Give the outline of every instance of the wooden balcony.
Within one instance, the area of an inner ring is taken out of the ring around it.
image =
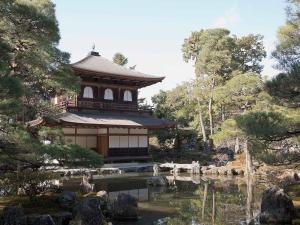
[[[153,110],[150,108],[145,108],[141,107],[141,109],[138,105],[137,102],[130,102],[110,101],[112,102],[106,101],[102,101],[98,99],[94,99],[78,98],[69,99],[61,97],[56,103],[52,102],[53,105],[64,111],[68,109],[91,109],[107,111],[116,111],[120,112],[121,111],[127,114],[141,115],[148,116],[153,114]]]
[[[82,109],[91,109],[109,111],[119,111],[136,114],[143,115],[151,115],[154,113],[153,112],[150,108],[149,110],[143,109],[139,109],[137,104],[131,103],[110,102],[103,102],[98,100],[92,99],[90,100],[79,98],[78,99],[70,100],[63,99],[63,100],[58,101],[58,103],[54,105],[63,110],[66,110],[67,108],[72,109],[77,109],[75,108]]]
[[[138,110],[138,108],[137,104],[131,103],[110,102],[104,102],[97,100],[89,100],[78,98],[77,101],[77,103],[75,107],[89,109],[109,110],[136,111]],[[74,104],[68,104],[68,107],[74,107]]]

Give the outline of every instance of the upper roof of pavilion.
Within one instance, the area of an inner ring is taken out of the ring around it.
[[[125,67],[112,62],[105,58],[100,56],[98,52],[93,52],[93,50],[90,54],[81,60],[75,63],[71,64],[72,68],[76,74],[87,77],[96,78],[101,80],[105,80],[122,81],[129,84],[142,87],[148,86],[161,81],[166,77],[162,77],[145,74]]]

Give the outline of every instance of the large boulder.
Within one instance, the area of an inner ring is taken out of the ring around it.
[[[101,210],[101,203],[99,198],[95,197],[91,197],[84,199],[80,205],[77,209],[75,220],[76,221],[80,221],[80,224],[83,225],[101,225],[105,224],[105,220]]]
[[[147,183],[152,186],[164,186],[168,185],[168,180],[163,176],[156,176],[148,178]]]
[[[28,225],[55,225],[55,223],[53,219],[50,215],[32,215],[34,216],[30,216],[30,218],[28,220]]]
[[[260,222],[263,224],[291,224],[294,214],[294,207],[293,203],[291,199],[284,191],[284,190],[276,186],[269,188],[264,191],[262,196],[261,207]]]
[[[97,191],[96,195],[100,202],[100,207],[104,216],[107,217],[112,214],[111,213],[110,207],[111,205],[109,203],[109,197],[107,192],[103,190],[98,192]]]
[[[26,223],[26,218],[24,214],[23,209],[20,207],[5,207],[3,210],[3,224],[6,225],[25,225]]]
[[[72,209],[76,202],[76,194],[73,192],[69,191],[65,191],[59,195],[58,200],[60,206],[65,209]]]
[[[114,219],[119,220],[134,220],[138,219],[138,206],[137,199],[130,195],[128,194],[122,193],[117,196],[113,203],[113,211],[112,211]]]

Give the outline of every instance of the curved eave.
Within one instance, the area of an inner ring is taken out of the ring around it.
[[[162,128],[175,127],[176,125],[175,123],[170,121],[156,118],[152,117],[148,117],[135,115],[130,115],[132,116],[121,114],[115,114],[111,113],[107,114],[97,113],[72,113],[68,112],[61,116],[59,120],[62,124],[66,125],[75,126],[83,126],[106,127],[116,127],[139,128]]]
[[[103,125],[95,124],[77,123],[72,122],[60,121],[61,124],[72,127],[74,126],[87,127],[94,126],[92,127],[105,128],[141,128],[154,129],[171,128],[175,128],[176,126],[176,124],[160,125],[123,125],[107,124]]]

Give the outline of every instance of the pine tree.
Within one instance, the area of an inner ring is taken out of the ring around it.
[[[116,53],[113,57],[113,62],[119,65],[124,66],[128,63],[128,58],[127,58],[121,53]]]
[[[41,168],[52,163],[53,158],[70,165],[78,161],[87,166],[101,165],[102,161],[100,156],[96,153],[78,146],[65,143],[60,129],[50,129],[43,124],[33,127],[32,123],[39,120],[54,121],[60,115],[61,111],[50,104],[50,98],[56,95],[65,94],[71,95],[76,93],[80,86],[80,79],[73,75],[69,63],[69,54],[58,49],[58,45],[60,38],[58,24],[55,15],[55,5],[49,0],[1,0],[0,5],[0,126],[0,165],[6,164],[14,173],[16,169],[25,168],[42,172]],[[45,146],[46,142],[51,143]]]

